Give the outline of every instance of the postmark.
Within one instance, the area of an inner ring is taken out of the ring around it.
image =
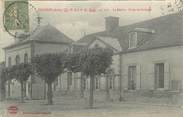
[[[178,12],[182,15],[183,15],[183,0],[175,0],[175,2],[174,2],[176,7],[177,7]]]
[[[163,15],[165,15],[177,12],[181,17],[183,14],[183,0],[171,0],[173,1],[166,2],[166,4],[160,7],[161,13]]]
[[[27,2],[23,1],[6,1],[5,4],[5,10],[3,16],[3,24],[5,29],[9,34],[10,35],[17,38],[26,38],[30,36],[31,34],[35,32],[38,27],[40,23],[40,18],[38,13],[35,7],[31,4]],[[33,19],[34,25],[35,26],[31,28],[30,25],[30,18]],[[18,33],[22,35],[17,35]],[[31,15],[30,13],[31,10]]]

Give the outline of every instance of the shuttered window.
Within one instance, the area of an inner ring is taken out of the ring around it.
[[[164,63],[156,63],[155,66],[155,82],[156,88],[164,88]]]
[[[137,72],[136,74],[137,70],[136,72],[136,66],[129,66],[128,69],[128,89],[131,90],[135,90],[136,88],[136,82]]]

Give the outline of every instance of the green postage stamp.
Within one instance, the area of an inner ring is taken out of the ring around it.
[[[25,2],[23,2],[27,0],[24,0],[24,1],[5,1],[5,5],[4,20],[5,20],[4,22],[4,26],[5,26],[7,30],[23,29],[27,31],[28,31],[29,27],[29,20],[28,11],[29,13],[28,8],[28,4],[29,3]]]

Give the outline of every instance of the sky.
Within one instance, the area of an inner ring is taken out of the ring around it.
[[[169,2],[170,1],[159,1],[161,0],[155,1],[139,1],[134,1],[90,1],[84,2],[76,1],[78,2],[69,1],[65,2],[61,1],[31,1],[30,4],[34,6],[38,11],[39,16],[42,18],[41,21],[41,25],[45,25],[49,24],[54,26],[59,30],[75,41],[79,40],[84,35],[88,34],[105,30],[105,17],[110,16],[114,16],[119,17],[119,25],[122,26],[145,20],[151,19],[153,18],[162,16],[165,12],[166,15],[166,7]],[[3,28],[2,21],[3,7],[2,0],[0,0],[0,13],[0,28],[1,26],[0,33],[0,61],[4,61],[4,52],[2,48],[13,43],[14,41],[13,37],[10,36]],[[58,11],[53,11],[53,9],[61,10],[66,8],[70,9],[73,8],[97,9],[97,11],[95,12],[76,12],[72,11],[68,12]],[[130,11],[127,9],[146,9],[150,7],[152,11]],[[30,24],[34,26],[34,23],[35,19],[30,17]],[[117,8],[120,9],[124,9],[127,11],[114,11],[112,10]],[[46,9],[52,9],[50,10],[44,10]],[[99,9],[103,10],[103,11],[99,11]],[[104,11],[104,10],[108,9],[108,11]],[[31,10],[30,12],[30,16],[31,16]]]

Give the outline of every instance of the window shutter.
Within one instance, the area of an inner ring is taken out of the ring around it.
[[[164,89],[169,89],[170,81],[170,76],[169,63],[165,62],[167,63],[164,63],[165,68],[164,69]]]
[[[138,91],[141,87],[141,67],[142,66],[138,65],[136,67],[136,88]]]

